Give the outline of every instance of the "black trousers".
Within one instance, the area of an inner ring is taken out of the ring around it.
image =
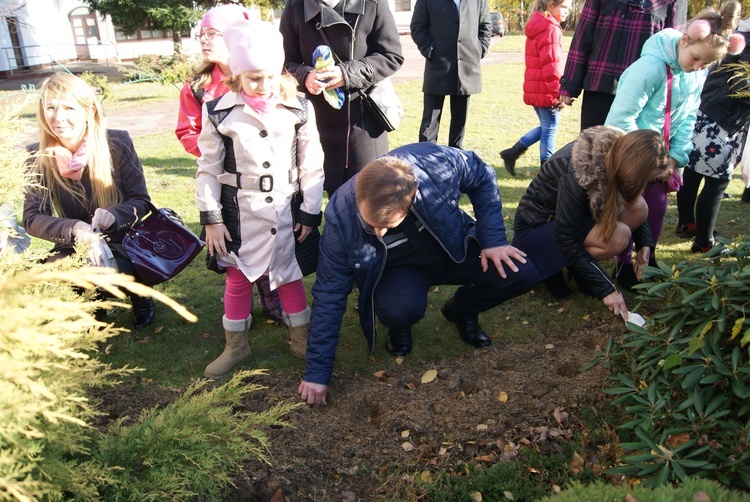
[[[440,123],[444,101],[446,96],[429,94],[424,93],[424,106],[422,119],[419,131],[419,141],[429,141],[435,143],[437,142]],[[450,124],[448,145],[452,147],[462,148],[462,144],[465,134],[465,127],[467,116],[469,97],[468,95],[450,95],[450,103],[451,119]]]
[[[445,284],[462,285],[455,292],[456,309],[471,315],[488,310],[506,301],[521,295],[531,290],[537,282],[537,270],[530,260],[525,263],[514,262],[520,271],[514,272],[504,265],[507,278],[503,279],[493,264],[489,264],[487,272],[483,272],[479,258],[480,248],[476,241],[472,241],[469,246],[466,260],[462,263],[456,263],[446,256],[446,260],[440,266],[424,269],[413,267],[386,267],[375,292],[375,313],[383,325],[390,329],[403,329],[411,326],[424,317],[427,306],[427,293],[432,286]]]
[[[690,169],[683,169],[683,185],[677,193],[679,224],[696,223],[696,229],[695,242],[702,247],[712,246],[715,222],[719,212],[725,190],[729,184],[729,180],[718,179],[702,175]],[[703,189],[697,194],[702,179],[704,183]]]
[[[593,126],[604,125],[606,119],[616,95],[607,93],[590,91],[584,91],[581,106],[581,119],[580,128],[583,130]]]

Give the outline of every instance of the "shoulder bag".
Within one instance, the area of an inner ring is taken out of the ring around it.
[[[152,286],[167,281],[183,270],[198,255],[205,245],[184,223],[178,214],[172,210],[166,208],[158,209],[152,203],[148,202],[152,213],[126,233],[122,243],[124,251],[133,264],[137,272],[145,284]]]
[[[360,97],[364,103],[365,107],[383,128],[387,132],[392,132],[398,128],[404,113],[401,101],[391,80],[388,77],[378,82],[377,82],[365,91],[357,88],[355,91]],[[334,50],[319,22],[316,26],[324,41],[331,50],[333,56],[337,63],[341,63],[340,59]]]

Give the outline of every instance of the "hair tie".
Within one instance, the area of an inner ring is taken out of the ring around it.
[[[706,20],[701,19],[693,21],[687,28],[687,34],[691,39],[696,40],[701,40],[705,38],[711,34],[711,27],[710,23]]]
[[[735,34],[730,35],[728,41],[728,47],[727,52],[732,55],[736,55],[740,53],[744,50],[746,44],[744,36],[738,33],[733,33]]]

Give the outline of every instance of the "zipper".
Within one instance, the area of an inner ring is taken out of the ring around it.
[[[442,242],[415,210],[413,206],[409,209],[415,216],[424,226],[427,230],[435,239],[446,253],[455,263],[459,263],[448,250],[443,244]],[[467,253],[468,245],[466,239],[464,239],[464,251],[466,255]]]
[[[613,287],[615,292],[618,292],[617,288],[614,282],[603,272],[601,268],[596,266],[593,262],[588,262],[589,265],[593,267],[595,271],[596,271]]]

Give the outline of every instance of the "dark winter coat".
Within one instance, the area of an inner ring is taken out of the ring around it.
[[[342,321],[347,305],[347,298],[356,282],[359,293],[358,299],[360,324],[372,353],[376,336],[374,305],[374,293],[386,262],[386,247],[383,241],[363,226],[356,203],[353,179],[342,186],[332,197],[325,210],[325,226],[322,234],[316,280],[312,288],[314,300],[308,338],[306,381],[329,385]],[[455,262],[461,262],[465,259],[469,239],[476,239],[482,248],[507,245],[498,188],[494,170],[471,152],[424,142],[401,147],[392,151],[391,155],[402,157],[412,165],[419,182],[419,190],[411,209],[414,215],[421,220]],[[476,221],[469,217],[458,205],[463,192],[467,194],[477,217]]]
[[[577,26],[569,50],[561,84],[561,94],[577,98],[582,90],[615,94],[619,78],[626,68],[640,57],[643,46],[650,36],[665,28],[682,26],[686,23],[687,7],[687,0],[651,0],[645,1],[621,0],[586,0],[578,20]]]
[[[747,92],[750,87],[750,83],[747,78],[730,78],[735,70],[727,68],[727,64],[750,63],[750,32],[738,31],[744,36],[746,43],[745,49],[739,54],[735,55],[727,54],[719,66],[710,72],[704,84],[701,96],[701,103],[699,109],[709,118],[725,130],[731,136],[744,127],[750,119],[750,98],[739,98],[730,96],[741,91]]]
[[[616,290],[615,283],[583,246],[584,238],[582,222],[588,217],[596,222],[600,221],[606,200],[607,175],[604,160],[613,141],[620,136],[611,133],[612,128],[601,126],[584,130],[577,140],[557,151],[544,165],[532,181],[519,203],[514,222],[514,230],[518,232],[530,226],[537,226],[552,220],[556,220],[557,244],[566,259],[567,266],[574,268],[598,298],[603,298]],[[638,231],[633,233],[637,249],[645,246],[654,247],[648,223],[644,222]],[[618,197],[619,207],[623,209],[623,199]]]
[[[395,73],[403,63],[401,44],[393,16],[386,0],[349,0],[345,2],[343,14],[317,0],[288,0],[280,21],[280,30],[284,39],[285,67],[297,80],[302,91],[307,92],[304,84],[307,74],[315,70],[312,55],[317,46],[326,44],[315,25],[320,24],[332,46],[333,50],[342,61],[341,66],[345,82],[343,89],[346,93],[346,100],[341,110],[337,110],[327,103],[323,95],[307,95],[314,107],[322,146],[325,154],[325,189],[330,194],[368,163],[388,151],[387,134],[372,115],[366,111],[356,89],[366,90],[375,83]]]
[[[123,255],[121,244],[125,234],[130,228],[149,212],[149,198],[142,167],[129,134],[121,130],[107,130],[112,161],[114,183],[123,197],[123,202],[107,209],[115,218],[115,222],[109,229],[103,229],[109,245]],[[40,176],[35,176],[34,182],[42,186],[27,188],[24,206],[23,225],[29,235],[55,243],[52,253],[61,248],[74,246],[73,227],[79,220],[89,224],[96,209],[92,203],[92,188],[85,172],[79,183],[82,187],[85,197],[83,202],[66,193],[62,195],[62,215],[53,215],[52,203],[45,193],[44,179]],[[38,143],[26,148],[34,154],[38,149]]]
[[[559,100],[560,79],[563,70],[562,47],[562,30],[559,23],[555,18],[536,11],[526,25],[525,30],[526,37],[525,50],[524,97],[525,104],[539,108],[549,108],[555,106]]]
[[[417,0],[415,5],[410,27],[411,35],[419,50],[426,59],[422,91],[427,94],[440,95],[473,95],[481,92],[481,71],[480,62],[489,49],[492,32],[490,15],[486,0],[461,0],[460,5],[460,15],[453,0]]]

